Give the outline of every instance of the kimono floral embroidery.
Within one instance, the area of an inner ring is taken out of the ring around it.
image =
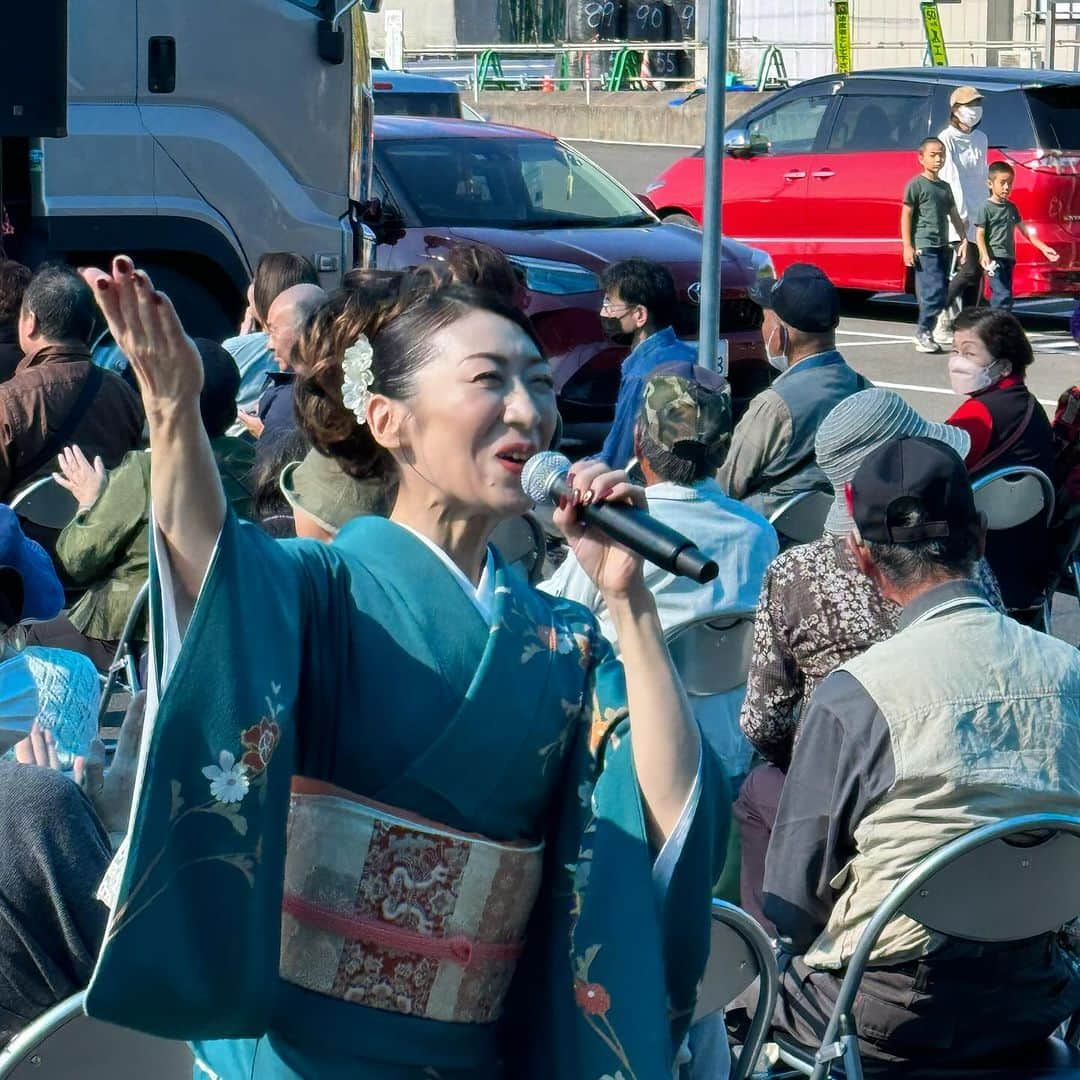
[[[257,788],[261,802],[265,797],[267,776],[266,768],[280,740],[280,732],[276,719],[284,708],[276,702],[282,688],[277,683],[271,683],[272,695],[265,698],[269,715],[241,733],[241,746],[248,748],[240,762],[230,750],[220,750],[217,763],[201,768],[202,776],[209,781],[209,800],[189,806],[184,796],[184,783],[174,778],[170,783],[171,796],[168,831],[169,837],[183,823],[199,815],[213,815],[225,820],[231,828],[235,840],[248,840],[239,848],[193,858],[170,867],[173,875],[198,863],[217,862],[233,867],[242,874],[252,889],[255,883],[255,869],[262,857],[262,837],[255,838],[254,847],[249,838],[249,821],[240,806],[251,791]],[[147,908],[168,886],[168,881],[156,888],[157,871],[168,850],[167,840],[128,892],[125,901],[116,908],[106,937],[110,939]]]
[[[241,802],[248,792],[250,783],[246,775],[246,767],[243,763],[237,764],[233,754],[226,750],[222,750],[219,756],[219,764],[205,767],[201,772],[210,782],[210,792],[214,799],[221,803],[233,804]]]
[[[582,955],[574,957],[575,980],[574,985],[575,1000],[587,1024],[612,1052],[626,1072],[618,1071],[614,1076],[629,1080],[637,1080],[622,1043],[608,1017],[612,1004],[611,994],[604,986],[589,979],[589,971],[601,947],[597,943],[585,949]]]

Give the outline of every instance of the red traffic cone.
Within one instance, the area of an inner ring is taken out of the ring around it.
[[[547,74],[543,77],[541,90],[546,93],[553,92],[555,88],[553,78]]]

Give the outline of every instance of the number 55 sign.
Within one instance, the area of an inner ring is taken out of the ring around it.
[[[834,0],[834,38],[837,73],[848,74],[852,68],[851,30],[850,11],[850,0]]]

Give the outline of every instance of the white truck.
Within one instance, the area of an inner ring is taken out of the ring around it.
[[[77,265],[97,264],[121,251],[131,254],[172,297],[191,332],[220,339],[235,331],[254,264],[265,250],[292,250],[313,259],[326,287],[336,286],[347,269],[370,261],[370,235],[360,216],[369,195],[373,117],[370,65],[364,13],[377,10],[382,0],[71,0],[68,15],[67,135],[54,138],[0,137],[2,192],[10,227],[3,241],[8,256],[34,265],[51,258]],[[0,86],[0,117],[6,111]]]

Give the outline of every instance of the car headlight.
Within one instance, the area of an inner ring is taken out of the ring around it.
[[[573,264],[556,261],[518,256],[513,256],[509,260],[524,273],[526,288],[538,293],[553,295],[569,295],[596,292],[600,289],[599,279],[593,272]]]
[[[645,193],[648,194],[664,187],[666,182],[662,179],[658,179],[648,184],[645,189]]]
[[[750,262],[755,280],[768,279],[776,279],[775,265],[770,255],[761,249],[751,248]]]

